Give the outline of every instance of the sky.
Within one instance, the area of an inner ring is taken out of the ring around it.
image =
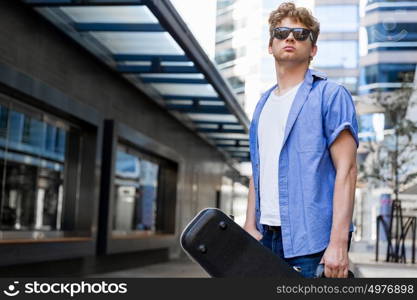
[[[184,20],[185,22],[208,55],[213,61],[215,49],[215,40],[216,18],[216,0],[170,0]]]

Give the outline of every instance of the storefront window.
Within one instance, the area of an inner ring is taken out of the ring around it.
[[[114,233],[122,233],[134,231],[140,231],[155,232],[157,202],[158,180],[159,165],[139,152],[124,146],[119,146],[117,152],[116,158],[115,187],[114,218],[113,225]]]
[[[8,231],[20,231],[41,230],[52,231],[61,229],[63,204],[64,200],[64,177],[66,165],[66,145],[70,127],[60,120],[54,119],[40,112],[36,112],[22,106],[4,102],[0,102],[0,217],[0,229]]]

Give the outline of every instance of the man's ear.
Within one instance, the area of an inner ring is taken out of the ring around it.
[[[272,46],[270,45],[269,44],[268,49],[269,54],[273,54],[272,50]]]
[[[318,49],[317,45],[313,45],[315,46],[312,46],[311,55],[310,54],[311,58],[314,58],[316,56]]]

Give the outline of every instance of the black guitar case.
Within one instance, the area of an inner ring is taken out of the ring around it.
[[[228,216],[218,209],[208,208],[200,212],[185,228],[181,236],[181,245],[185,252],[195,261],[212,277],[258,277],[263,278],[267,277],[280,278],[301,278],[302,276],[284,261],[255,239],[236,223]]]

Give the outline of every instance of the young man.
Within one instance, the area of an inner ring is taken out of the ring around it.
[[[356,150],[359,144],[357,135],[358,129],[355,110],[351,95],[343,86],[328,80],[325,75],[308,68],[311,61],[318,51],[316,44],[319,33],[319,24],[307,9],[296,6],[292,3],[282,3],[269,17],[270,31],[269,53],[274,56],[277,84],[265,93],[258,103],[254,113],[250,129],[250,147],[253,175],[250,182],[245,230],[301,272],[304,277],[313,277],[319,263],[325,264],[325,277],[347,277],[349,264],[348,257],[348,249],[353,228],[351,223],[357,174],[356,163]]]

